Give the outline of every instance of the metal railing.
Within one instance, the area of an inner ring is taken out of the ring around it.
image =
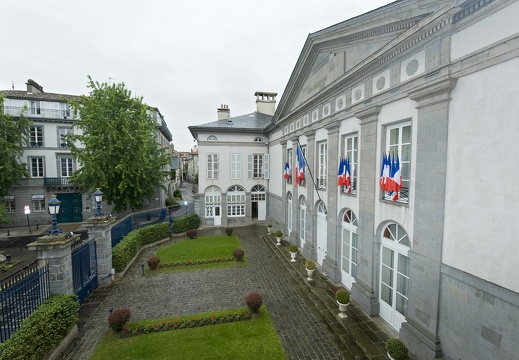
[[[0,285],[0,342],[4,342],[10,337],[12,333],[20,328],[23,320],[32,314],[38,306],[42,304],[50,295],[49,265],[39,268],[35,262],[4,280]]]
[[[19,116],[23,112],[26,117],[35,117],[55,119],[77,119],[73,116],[73,112],[69,110],[39,108],[32,109],[24,107],[4,106],[4,113],[10,115],[15,116]]]
[[[71,178],[67,178],[63,177],[64,178],[50,177],[45,177],[44,180],[44,186],[58,186],[69,185],[73,185]]]

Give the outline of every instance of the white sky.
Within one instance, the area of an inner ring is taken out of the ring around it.
[[[27,79],[32,79],[41,85],[46,92],[80,95],[87,94],[87,75],[100,82],[107,81],[124,82],[133,93],[143,97],[147,104],[158,108],[164,116],[172,135],[176,151],[189,151],[194,143],[187,126],[206,123],[217,120],[216,109],[222,104],[228,104],[232,117],[256,111],[254,91],[277,91],[279,101],[309,33],[317,31],[392,2],[385,0],[268,0],[258,1],[236,0],[169,0],[92,0],[86,1],[52,0],[24,1],[8,0],[1,3],[0,32],[3,36],[0,67],[0,89],[7,90],[14,84],[16,90],[25,90]]]

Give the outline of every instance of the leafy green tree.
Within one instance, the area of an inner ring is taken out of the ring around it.
[[[133,210],[142,207],[144,198],[152,200],[156,188],[163,187],[162,181],[169,175],[163,168],[168,164],[168,156],[157,140],[155,124],[149,112],[148,106],[143,103],[142,98],[133,96],[123,83],[113,84],[94,82],[89,75],[88,80],[89,95],[80,96],[78,100],[70,104],[80,119],[75,122],[74,126],[81,130],[67,136],[67,140],[70,145],[72,154],[82,167],[72,174],[72,181],[86,190],[94,191],[99,187],[103,192],[103,199],[112,205],[115,212],[123,211],[129,208]]]
[[[16,118],[10,115],[4,113],[4,98],[0,94],[0,188],[0,222],[7,222],[9,219],[3,198],[16,183],[23,178],[28,176],[28,172],[26,164],[22,162],[23,149],[29,136],[30,126],[31,121],[24,116],[24,111]]]

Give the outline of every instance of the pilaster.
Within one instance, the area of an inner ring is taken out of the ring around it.
[[[303,134],[307,139],[307,144],[305,157],[307,164],[307,168],[305,176],[305,184],[307,191],[307,206],[306,215],[307,219],[306,238],[305,245],[303,251],[305,256],[309,258],[316,259],[317,257],[316,228],[314,227],[310,228],[309,224],[317,224],[317,215],[315,209],[314,202],[315,188],[314,184],[315,178],[315,166],[314,162],[315,156],[315,130],[309,130]]]

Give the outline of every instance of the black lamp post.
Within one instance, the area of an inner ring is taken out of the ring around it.
[[[59,212],[61,201],[59,201],[56,197],[56,195],[52,195],[52,199],[48,202],[48,212],[52,217],[52,226],[51,230],[48,230],[48,234],[51,235],[59,234],[63,231],[62,230],[61,228],[57,228],[57,215]]]
[[[103,193],[101,192],[99,188],[98,187],[94,194],[94,198],[97,204],[97,209],[95,215],[96,216],[103,216],[104,214],[102,210],[101,209],[101,205]]]
[[[187,214],[187,206],[188,202],[186,200],[184,203],[186,212],[186,216]]]

